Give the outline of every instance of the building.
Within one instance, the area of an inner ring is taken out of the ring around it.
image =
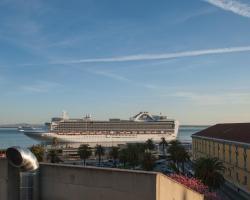
[[[217,157],[221,161],[222,161],[225,167],[224,176],[227,182],[226,183],[234,189],[250,197],[250,123],[232,123],[230,124],[218,124],[196,133],[192,135],[193,158],[196,159],[202,157]]]

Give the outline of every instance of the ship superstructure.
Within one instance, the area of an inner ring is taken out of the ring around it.
[[[172,119],[168,119],[166,116],[160,115],[152,115],[147,112],[141,112],[132,117],[128,120],[123,120],[115,118],[111,119],[108,121],[93,120],[90,115],[88,115],[81,119],[70,119],[64,111],[63,117],[56,118],[52,118],[51,123],[48,123],[48,132],[40,134],[33,134],[30,132],[25,132],[26,135],[33,138],[45,141],[51,140],[56,137],[59,142],[95,143],[116,143],[143,142],[148,139],[152,139],[155,141],[160,141],[163,137],[167,140],[172,140],[176,139],[178,131],[179,125],[177,121]]]

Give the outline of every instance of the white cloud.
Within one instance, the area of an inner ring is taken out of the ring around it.
[[[70,64],[91,63],[96,63],[117,62],[121,62],[136,61],[157,60],[164,60],[176,58],[191,57],[206,55],[221,54],[239,52],[246,52],[250,51],[250,46],[243,46],[239,47],[230,47],[226,48],[208,49],[189,51],[177,52],[173,53],[153,54],[146,54],[132,55],[116,57],[100,58],[79,59],[79,60],[60,61],[56,61],[49,64]]]
[[[158,86],[154,85],[150,83],[144,83],[136,81],[133,80],[115,73],[105,71],[101,71],[95,70],[97,71],[91,70],[87,70],[91,73],[92,73],[103,76],[109,78],[122,82],[128,83],[133,85],[141,87],[152,90],[158,89]]]
[[[233,0],[202,0],[209,3],[224,10],[233,12],[234,13],[240,15],[244,17],[246,17],[250,18],[250,5],[245,4],[239,1]]]
[[[233,104],[250,104],[250,92],[237,92],[217,93],[213,94],[209,93],[203,93],[183,92],[178,92],[170,96],[181,98],[185,98],[184,99],[192,102],[196,104],[203,105],[214,105]]]
[[[124,82],[132,82],[131,80],[125,77],[114,73],[103,71],[88,71],[99,75],[100,75],[113,79],[118,80]]]
[[[29,85],[25,85],[21,86],[21,90],[28,92],[37,93],[44,93],[48,92],[53,89],[54,89],[61,85],[59,84],[54,82],[42,81],[37,81],[36,83]]]

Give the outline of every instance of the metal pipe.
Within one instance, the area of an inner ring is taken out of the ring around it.
[[[7,149],[6,154],[7,157],[10,164],[20,170],[20,184],[19,182],[20,187],[19,194],[20,200],[34,200],[38,198],[38,172],[39,164],[36,158],[32,152],[28,149],[20,147],[11,147]]]
[[[32,152],[29,149],[20,147],[11,147],[7,149],[6,154],[10,164],[15,167],[20,168],[21,171],[24,172],[31,172],[36,170],[39,168],[39,164],[36,158]]]

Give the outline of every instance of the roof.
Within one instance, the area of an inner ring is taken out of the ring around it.
[[[233,141],[245,143],[249,143],[250,145],[250,123],[232,123],[228,124],[219,124],[215,125],[203,130],[196,133],[191,136],[199,136],[203,137],[219,139]]]

